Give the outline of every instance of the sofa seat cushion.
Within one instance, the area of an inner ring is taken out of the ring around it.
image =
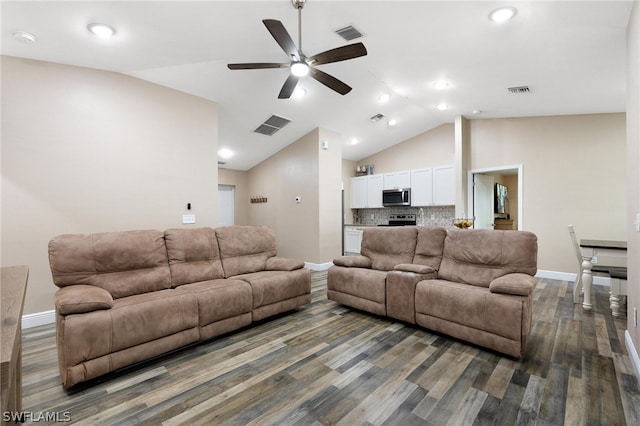
[[[165,337],[198,326],[198,308],[195,294],[180,290],[169,289],[155,292],[131,296],[114,300],[114,306],[107,310],[100,310],[78,315],[68,315],[64,317],[64,330],[58,333],[59,345],[63,345],[65,353],[64,357],[66,365],[74,365],[84,361]]]
[[[263,271],[240,275],[232,277],[235,280],[242,280],[248,282],[251,286],[253,297],[253,309],[310,293],[310,271],[307,268],[290,271]]]
[[[328,276],[328,289],[360,298],[384,304],[386,299],[386,284],[387,272],[373,269],[363,268],[349,268],[337,266],[333,266],[329,269]]]
[[[169,229],[164,231],[173,287],[191,283],[224,278],[224,272],[221,263],[216,235],[213,228],[193,228],[189,229]]]
[[[417,284],[415,300],[416,313],[423,314],[468,327],[505,337],[512,340],[520,341],[521,337],[524,311],[523,304],[527,299],[522,297],[491,293],[488,288],[436,279],[422,281]]]
[[[252,293],[251,286],[245,281],[234,279],[218,279],[183,285],[179,289],[188,291],[194,294],[197,299],[199,323],[200,327],[219,321],[234,317],[251,312],[252,306]]]

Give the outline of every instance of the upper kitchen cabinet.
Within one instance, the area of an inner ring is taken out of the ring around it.
[[[434,205],[455,205],[455,181],[454,166],[446,166],[444,167],[437,167],[433,169],[433,201]]]
[[[383,174],[378,174],[376,175],[368,175],[367,202],[368,203],[367,208],[382,208],[383,206],[382,200],[383,182]]]
[[[433,205],[433,169],[429,168],[419,169],[411,170],[410,176],[411,200],[411,206],[428,206]]]
[[[351,178],[351,209],[366,208],[367,206],[368,184],[368,176],[362,176]]]
[[[384,174],[383,181],[384,186],[383,189],[403,189],[411,187],[411,171],[407,170],[408,171],[403,171],[387,173]]]
[[[351,178],[351,209],[368,208],[382,208],[383,174],[375,174],[373,175],[369,175]]]

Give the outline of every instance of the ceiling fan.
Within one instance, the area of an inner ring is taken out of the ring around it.
[[[290,63],[248,63],[228,64],[228,68],[232,70],[249,69],[290,68],[291,73],[285,82],[278,96],[281,100],[290,98],[300,78],[309,75],[319,82],[342,95],[349,93],[353,89],[348,85],[315,67],[319,65],[352,59],[366,55],[367,51],[363,43],[356,43],[328,50],[309,57],[302,52],[302,34],[301,12],[307,0],[292,0],[292,4],[298,11],[298,25],[299,35],[297,47],[282,23],[278,20],[266,19],[262,21],[272,36],[290,59]]]

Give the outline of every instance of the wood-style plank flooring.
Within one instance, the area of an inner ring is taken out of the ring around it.
[[[614,319],[608,308],[608,287],[594,286],[595,312],[587,313],[572,303],[572,282],[539,279],[535,293],[534,322],[524,361],[519,361],[413,326],[349,309],[326,299],[326,273],[313,273],[313,300],[310,305],[219,338],[178,351],[68,391],[62,389],[57,369],[54,325],[25,330],[23,337],[23,410],[35,417],[57,413],[59,421],[70,417],[71,424],[230,425],[474,425],[494,424],[503,425],[611,425],[640,425],[640,390],[624,344],[625,319]]]

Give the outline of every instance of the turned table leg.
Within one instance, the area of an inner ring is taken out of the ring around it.
[[[591,295],[591,291],[593,279],[592,272],[592,264],[590,259],[584,259],[582,265],[583,269],[582,278],[582,283],[584,296],[583,305],[583,309],[587,311],[592,311]]]

